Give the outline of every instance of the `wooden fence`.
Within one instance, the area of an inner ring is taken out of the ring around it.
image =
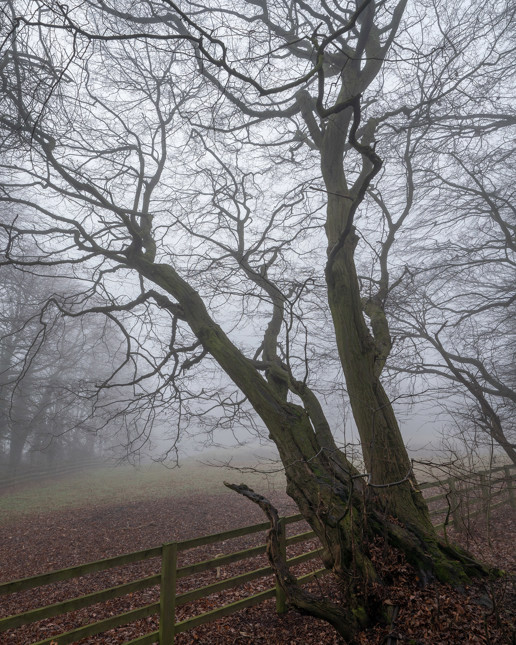
[[[490,512],[504,504],[509,503],[512,508],[516,508],[515,483],[516,474],[511,473],[516,467],[515,465],[498,467],[480,472],[466,473],[462,475],[420,484],[421,491],[439,489],[444,491],[424,498],[430,508],[430,516],[438,519],[434,525],[437,529],[446,528],[450,523],[456,529],[467,526],[470,520],[479,515],[483,514],[489,516]],[[443,501],[446,505],[440,506],[436,504]]]
[[[64,645],[159,613],[159,630],[145,635],[129,642],[141,645],[152,643],[173,643],[175,635],[247,607],[256,605],[267,599],[276,597],[277,610],[281,613],[286,610],[285,599],[281,590],[276,586],[219,608],[180,622],[175,622],[175,609],[187,603],[271,574],[272,570],[270,565],[179,594],[175,593],[177,580],[265,553],[265,544],[182,567],[177,568],[177,554],[182,551],[264,531],[270,527],[269,522],[211,535],[167,544],[146,550],[131,553],[6,583],[0,584],[0,595],[15,593],[121,566],[161,557],[161,573],[69,600],[0,619],[0,632],[73,611],[155,586],[160,585],[160,601],[93,623],[72,631],[38,641],[38,645]],[[303,521],[300,514],[282,518],[282,538],[284,547],[312,539],[316,535],[311,531],[285,537],[285,525]],[[315,558],[322,552],[320,548],[300,554],[288,560],[290,567]],[[303,583],[328,572],[323,568],[311,572],[298,580]]]
[[[219,556],[212,559],[180,567],[176,566],[179,552],[265,531],[269,528],[269,522],[197,538],[169,543],[158,547],[122,555],[14,581],[0,584],[0,595],[11,594],[154,558],[161,557],[161,572],[150,576],[75,598],[0,619],[0,632],[16,628],[156,586],[160,587],[160,600],[84,626],[74,630],[38,641],[36,645],[65,645],[150,616],[159,615],[159,629],[127,642],[131,644],[145,645],[153,643],[173,644],[175,635],[275,597],[278,614],[286,611],[285,597],[278,585],[197,616],[176,622],[176,607],[272,574],[271,566],[267,566],[180,593],[175,590],[177,581],[188,576],[214,569],[265,553],[265,544]],[[515,475],[510,472],[515,466],[505,466],[470,475],[465,479],[451,478],[420,484],[422,490],[441,488],[445,491],[428,497],[431,515],[444,520],[436,524],[437,528],[446,527],[450,520],[457,528],[466,516],[473,517],[507,503],[516,506],[514,487]],[[309,531],[286,537],[285,526],[304,520],[300,514],[281,518],[281,537],[283,548],[315,538],[315,533]],[[287,560],[291,567],[316,558],[323,550],[318,548],[300,554]],[[329,572],[325,569],[318,568],[298,579],[302,583]],[[447,505],[440,507],[435,505],[444,500]]]

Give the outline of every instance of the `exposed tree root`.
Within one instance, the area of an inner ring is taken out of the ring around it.
[[[416,530],[412,530],[389,519],[380,514],[373,511],[374,521],[373,531],[379,534],[383,534],[389,543],[404,553],[408,561],[416,570],[423,585],[435,579],[441,582],[454,585],[468,583],[472,578],[481,577],[487,577],[492,571],[477,560],[468,552],[457,546],[447,544],[436,536],[419,534]]]
[[[472,577],[485,577],[492,572],[461,548],[449,545],[434,535],[424,535],[403,525],[373,509],[368,514],[368,532],[371,536],[376,535],[383,536],[386,541],[405,554],[407,560],[417,571],[421,584],[425,585],[434,579],[455,585],[467,583]],[[348,606],[338,605],[316,597],[303,589],[289,570],[280,545],[280,529],[278,512],[272,504],[263,496],[257,493],[244,484],[237,485],[224,482],[227,487],[259,505],[271,523],[271,527],[267,535],[267,556],[275,573],[276,579],[285,594],[288,604],[301,612],[324,620],[330,623],[348,642],[352,642],[357,631],[376,618],[369,615],[366,607],[359,604],[355,593],[351,593]],[[367,549],[361,554],[366,558]]]
[[[342,637],[351,642],[358,629],[365,626],[362,621],[366,614],[358,608],[348,609],[318,598],[301,588],[297,580],[290,572],[280,547],[279,534],[279,516],[275,507],[263,496],[255,492],[244,484],[237,485],[224,482],[225,486],[244,496],[260,506],[271,523],[271,527],[268,532],[266,553],[277,580],[285,594],[287,603],[301,612],[329,622]]]

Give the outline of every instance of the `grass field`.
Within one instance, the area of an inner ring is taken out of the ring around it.
[[[244,483],[265,495],[272,490],[285,490],[285,477],[276,464],[272,464],[267,475],[258,473],[247,467],[241,472],[237,470],[207,465],[196,458],[183,459],[180,467],[168,468],[159,462],[140,466],[122,465],[101,465],[88,470],[80,470],[73,474],[50,476],[0,489],[0,517],[4,521],[14,521],[18,517],[88,506],[105,506],[151,499],[155,500],[193,495],[207,495],[230,493],[222,482]],[[450,475],[449,463],[440,465],[438,459],[433,466],[414,465],[419,482],[437,479],[444,479]],[[475,465],[477,471],[503,464],[506,460],[498,458],[484,461],[479,460]],[[250,464],[255,462],[251,454],[243,452],[238,462]],[[455,461],[452,470],[457,477],[465,466]],[[218,463],[216,454],[213,458],[203,456],[203,462]],[[469,472],[472,466],[468,465],[464,472]]]
[[[9,487],[0,490],[0,516],[6,521],[12,521],[19,517],[37,513],[52,513],[56,511],[89,506],[101,506],[131,502],[201,494],[205,495],[226,493],[235,495],[222,484],[225,480],[238,483],[243,482],[265,494],[270,490],[285,489],[283,473],[264,475],[253,472],[242,473],[222,467],[208,466],[194,459],[184,460],[182,467],[170,469],[158,463],[136,467],[128,465],[103,465],[87,470],[82,470],[73,474],[50,476]]]

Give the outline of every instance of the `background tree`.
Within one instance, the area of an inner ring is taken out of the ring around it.
[[[380,152],[389,161],[384,170],[391,183],[383,182],[370,193],[375,205],[383,211],[385,221],[381,251],[371,263],[379,268],[361,276],[373,299],[379,296],[390,272],[395,274],[386,301],[397,349],[391,357],[390,368],[410,378],[426,376],[415,381],[417,387],[443,401],[443,394],[450,393],[448,411],[456,413],[462,399],[470,409],[466,416],[477,418],[474,425],[485,434],[486,441],[496,441],[514,462],[513,389],[515,228],[514,195],[514,129],[516,117],[510,98],[515,87],[509,14],[501,11],[494,11],[477,31],[484,39],[479,51],[473,52],[461,25],[445,13],[440,19],[440,30],[447,38],[433,56],[446,58],[448,71],[445,77],[442,66],[421,66],[406,85],[407,95],[412,90],[414,103],[431,77],[431,87],[446,90],[446,82],[465,82],[468,87],[457,96],[448,90],[438,102],[432,96],[425,103],[380,126],[390,131]],[[398,230],[403,221],[404,235],[398,239]]]
[[[26,267],[22,272],[5,262],[0,262],[2,285],[0,316],[1,360],[0,381],[1,438],[5,459],[13,472],[21,465],[23,455],[31,462],[45,460],[50,463],[79,457],[96,455],[102,446],[105,450],[113,438],[107,431],[107,420],[101,409],[109,399],[115,409],[117,405],[113,392],[104,392],[104,396],[99,398],[98,383],[108,381],[114,370],[113,364],[120,363],[120,349],[124,349],[125,339],[103,319],[62,319],[57,306],[48,303],[64,303],[71,292],[75,298],[80,291],[80,285],[62,275],[56,274],[53,266],[43,274]],[[24,251],[24,260],[30,263],[30,252]]]

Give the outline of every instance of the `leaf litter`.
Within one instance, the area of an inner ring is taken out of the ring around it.
[[[357,635],[357,645],[475,645],[502,645],[515,643],[516,593],[515,587],[516,557],[514,546],[516,511],[504,506],[492,514],[489,522],[477,520],[461,533],[448,528],[448,538],[461,544],[481,560],[506,572],[502,578],[475,582],[464,589],[434,582],[422,587],[415,572],[399,553],[378,539],[369,547],[383,583],[370,583],[367,587],[368,602],[385,616],[383,622]],[[259,509],[246,505],[235,495],[198,495],[76,508],[50,514],[42,512],[6,523],[0,529],[0,581],[11,580],[151,547],[167,542],[205,535],[264,521]],[[280,616],[276,615],[274,599],[176,636],[177,645],[199,643],[205,645],[264,643],[271,645],[329,645],[345,643],[327,623],[292,611]],[[2,617],[88,593],[159,572],[159,558],[16,594],[3,600],[0,610]],[[159,600],[159,587],[154,587],[117,599],[0,634],[0,644],[25,645]],[[177,620],[182,620],[269,588],[275,584],[271,575],[186,605],[177,610]],[[178,581],[178,592],[211,583],[267,564],[263,555]],[[84,640],[80,644],[120,644],[158,628],[158,616],[153,616]],[[263,542],[263,533],[196,549],[181,554],[180,566],[214,557],[218,554],[246,548]],[[341,595],[339,582],[328,575],[309,584],[312,592],[330,596],[338,602]],[[276,490],[271,499],[283,515],[297,512],[289,497]],[[321,565],[314,561],[297,566],[295,573],[301,575]],[[289,549],[289,557],[300,552],[301,544]],[[304,529],[299,524],[288,528],[296,534]]]

